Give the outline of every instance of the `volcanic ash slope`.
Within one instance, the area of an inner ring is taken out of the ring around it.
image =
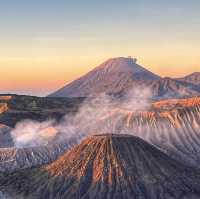
[[[48,165],[39,168],[23,170],[12,174],[1,174],[0,181],[0,188],[4,193],[8,193],[15,198],[25,199],[29,198],[34,199],[81,199],[83,198],[114,199],[118,198],[123,199],[187,199],[196,199],[200,198],[200,172],[194,169],[188,168],[177,162],[172,159],[151,145],[139,138],[128,135],[119,135],[110,134],[106,135],[97,135],[89,137],[80,144],[76,146],[70,151],[61,156],[58,160]]]

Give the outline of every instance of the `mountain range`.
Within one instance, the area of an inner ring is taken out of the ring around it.
[[[173,78],[167,77],[163,78],[153,73],[141,66],[137,64],[137,60],[130,57],[119,57],[117,58],[111,58],[95,68],[91,71],[78,79],[73,81],[57,91],[49,95],[49,97],[84,97],[97,96],[103,93],[107,94],[116,95],[123,95],[138,89],[148,88],[151,92],[151,98],[178,98],[196,96],[200,96],[200,72],[194,73],[183,78]]]

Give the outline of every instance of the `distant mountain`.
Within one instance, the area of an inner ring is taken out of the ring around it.
[[[150,88],[152,92],[152,97],[157,98],[189,97],[194,96],[200,96],[200,73],[194,73],[190,75],[180,79],[164,78],[159,77],[158,75],[154,74],[136,63],[136,59],[130,58],[120,57],[118,58],[113,58],[108,60],[85,75],[78,79],[72,82],[55,92],[49,95],[49,97],[80,97],[97,96],[102,93],[111,94],[125,94],[131,90],[137,89]]]
[[[189,82],[177,80],[172,78],[167,77],[154,81],[153,81],[151,85],[148,86],[151,88],[154,97],[159,98],[178,98],[195,96],[199,96],[200,94],[200,87],[197,86]]]
[[[90,72],[80,78],[65,86],[59,90],[49,96],[52,97],[82,97],[95,96],[101,93],[114,94],[122,92],[130,88],[134,85],[139,83],[142,84],[147,84],[153,80],[158,80],[160,77],[154,74],[136,63],[136,59],[130,58],[118,57],[120,58],[113,58],[108,60]]]
[[[20,170],[12,174],[1,173],[0,178],[0,188],[2,192],[8,194],[12,197],[21,199],[25,198],[40,199],[53,198],[58,199],[84,199],[88,198],[93,199],[97,198],[100,199],[114,199],[118,198],[131,199],[156,199],[154,198],[165,199],[169,198],[178,199],[186,199],[191,198],[196,199],[200,198],[200,172],[194,168],[189,168],[172,159],[156,148],[139,138],[128,135],[123,135],[108,134],[104,135],[95,135],[88,138],[79,145],[75,146],[72,150],[64,154],[52,163],[42,167],[23,170]]]
[[[193,73],[189,75],[182,78],[180,78],[177,80],[190,83],[195,85],[200,86],[200,72],[196,72],[194,73]]]

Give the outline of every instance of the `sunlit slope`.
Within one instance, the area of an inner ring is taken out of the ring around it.
[[[75,146],[71,151],[65,153],[57,160],[51,164],[39,168],[24,170],[8,175],[0,174],[0,187],[2,191],[18,198],[22,199],[26,198],[37,199],[55,198],[56,199],[81,199],[86,198],[113,199],[117,198],[132,199],[132,198],[139,199],[153,199],[157,198],[162,199],[170,198],[177,199],[182,199],[191,198],[196,199],[200,197],[200,171],[188,168],[172,159],[157,149],[141,139],[130,135],[118,135],[108,134],[106,135],[98,135],[92,136],[83,141],[80,145]]]

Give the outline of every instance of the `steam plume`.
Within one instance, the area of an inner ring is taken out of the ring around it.
[[[25,120],[18,123],[15,128],[11,133],[16,147],[31,147],[36,146],[45,145],[52,141],[56,140],[57,141],[65,139],[67,140],[73,138],[78,140],[82,140],[86,136],[90,134],[105,133],[116,133],[117,131],[116,127],[120,119],[120,115],[115,115],[115,119],[109,122],[103,123],[102,122],[106,115],[111,114],[114,110],[119,109],[124,109],[134,111],[145,110],[149,108],[151,104],[150,100],[152,96],[150,88],[137,87],[139,88],[135,88],[126,94],[123,100],[118,100],[111,96],[104,94],[92,99],[85,101],[82,105],[77,113],[73,116],[65,115],[62,120],[58,123],[54,120],[42,122],[41,123],[36,121],[30,120]]]

